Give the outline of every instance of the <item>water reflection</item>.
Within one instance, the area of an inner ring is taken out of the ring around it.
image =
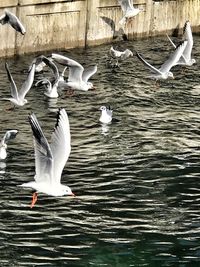
[[[102,135],[108,135],[109,133],[109,131],[110,125],[103,123],[101,123],[101,131]]]
[[[71,96],[66,96],[64,91],[58,99],[48,100],[43,94],[43,90],[33,87],[27,95],[28,103],[23,107],[7,112],[1,112],[0,117],[2,128],[19,129],[18,137],[9,145],[9,155],[0,167],[0,192],[1,216],[0,221],[1,245],[0,261],[2,266],[67,266],[73,267],[84,266],[121,266],[168,266],[175,267],[198,266],[199,257],[200,201],[199,170],[200,146],[199,115],[200,99],[198,95],[198,85],[200,81],[198,64],[188,68],[183,75],[178,67],[174,68],[175,81],[162,82],[159,88],[153,87],[152,81],[144,78],[148,72],[135,56],[113,72],[106,65],[106,58],[101,57],[110,49],[110,44],[83,50],[77,49],[65,52],[69,57],[87,65],[93,62],[98,62],[98,73],[91,78],[96,90],[85,92],[77,92]],[[62,183],[70,186],[76,194],[75,198],[56,198],[40,194],[36,207],[30,210],[31,191],[18,187],[21,183],[34,180],[34,154],[32,134],[26,117],[32,112],[36,114],[49,141],[51,130],[55,125],[57,109],[65,107],[69,116],[72,145],[71,153],[62,176]],[[166,38],[154,38],[152,39],[123,43],[128,49],[143,51],[159,65],[171,47]],[[26,75],[23,71],[32,61],[33,55],[9,59],[9,65],[16,78],[16,82],[20,84]],[[119,123],[112,122],[108,125],[100,125],[98,107],[109,102]],[[9,94],[9,86],[3,60],[0,64],[1,82],[1,92],[3,97]],[[199,59],[199,37],[195,37],[194,58]],[[44,73],[36,76],[36,81],[47,75],[51,77],[51,72],[47,69]],[[5,110],[7,103],[1,99],[1,109]]]
[[[57,113],[59,109],[57,104],[58,100],[57,98],[48,98],[47,101],[49,111],[56,113]]]

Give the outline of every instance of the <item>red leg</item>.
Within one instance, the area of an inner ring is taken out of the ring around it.
[[[30,208],[33,208],[35,204],[37,201],[37,192],[34,192],[32,196],[32,202]]]

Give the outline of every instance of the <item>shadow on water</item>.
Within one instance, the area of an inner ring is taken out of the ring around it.
[[[49,101],[43,94],[43,88],[33,87],[27,96],[28,104],[12,111],[7,111],[8,103],[1,99],[1,135],[8,129],[18,129],[19,133],[16,139],[11,141],[8,147],[8,158],[0,164],[0,202],[1,206],[0,229],[0,266],[96,266],[119,267],[136,266],[164,266],[195,267],[199,266],[200,250],[199,232],[200,228],[200,209],[199,161],[200,157],[199,144],[200,80],[198,63],[184,71],[177,67],[174,68],[175,80],[162,82],[157,89],[151,80],[146,79],[148,72],[136,57],[130,58],[114,71],[108,68],[106,55],[111,45],[104,45],[86,50],[78,49],[62,52],[86,66],[98,62],[98,72],[92,79],[96,89],[88,92],[76,92],[73,96],[69,96],[63,91],[59,91],[60,97],[55,101]],[[70,186],[77,196],[56,198],[40,194],[37,205],[30,210],[31,191],[17,186],[24,182],[31,181],[34,176],[34,156],[32,134],[27,118],[28,114],[35,112],[49,141],[55,123],[56,111],[63,106],[68,112],[70,122],[72,146],[71,154],[62,175],[62,183]],[[155,38],[125,43],[126,48],[139,51],[151,62],[159,65],[172,49],[165,38]],[[9,65],[17,84],[21,85],[26,75],[26,71],[32,60],[32,55],[8,59]],[[109,125],[102,125],[98,122],[100,105],[109,104],[113,110],[114,121]],[[2,97],[9,97],[9,84],[2,60],[0,67],[1,79],[0,84]],[[194,57],[198,62],[200,57],[198,50],[199,37],[195,37]],[[38,81],[42,75],[50,77],[52,73],[47,69],[44,73],[35,75]]]

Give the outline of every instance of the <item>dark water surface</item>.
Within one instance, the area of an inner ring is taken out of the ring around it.
[[[200,266],[200,94],[200,37],[196,36],[193,54],[197,64],[185,70],[179,67],[172,69],[176,79],[162,82],[159,87],[155,87],[153,81],[145,78],[149,73],[135,56],[123,63],[119,69],[112,70],[107,67],[105,54],[109,50],[110,44],[84,50],[76,50],[61,52],[87,65],[98,61],[98,72],[92,80],[97,90],[86,92],[78,92],[73,96],[68,96],[62,90],[57,101],[49,101],[43,94],[43,88],[32,88],[27,97],[28,105],[8,112],[9,103],[1,99],[0,128],[1,136],[8,129],[19,129],[19,135],[9,143],[7,160],[0,162],[0,204],[1,209],[0,222],[0,266],[38,266],[105,267],[148,266],[152,267],[169,266],[177,267]],[[32,133],[27,119],[28,113],[35,112],[49,140],[55,123],[56,113],[59,107],[64,107],[68,112],[71,129],[72,148],[70,157],[63,172],[62,183],[71,187],[76,197],[68,197],[56,198],[41,194],[35,207],[30,210],[31,191],[17,186],[34,178],[34,155]],[[129,48],[140,52],[152,63],[161,64],[171,49],[166,37],[117,44],[119,48]],[[19,87],[26,76],[26,71],[34,55],[30,55],[7,59],[11,70]],[[117,120],[105,127],[98,122],[100,115],[99,107],[104,104],[110,104],[113,109],[113,117]],[[9,84],[4,66],[6,60],[2,59],[0,65],[0,87],[1,97],[9,97]],[[47,71],[35,77],[35,81],[44,76],[50,76],[51,72]]]

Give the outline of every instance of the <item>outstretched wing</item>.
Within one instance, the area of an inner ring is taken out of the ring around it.
[[[53,158],[51,150],[48,142],[46,138],[43,133],[43,132],[35,115],[36,114],[31,114],[28,118],[32,129],[34,140],[35,160],[35,173],[36,171],[35,180],[38,183],[46,182],[44,183],[50,183],[52,182],[53,168]]]
[[[152,72],[162,75],[162,72],[150,64],[144,59],[143,58],[139,53],[136,53],[137,57],[143,62],[143,64],[147,66],[147,68],[149,68]]]
[[[19,92],[19,98],[24,99],[26,95],[32,86],[34,80],[35,70],[35,64],[32,64],[31,70],[30,70],[28,75],[24,83],[23,83],[21,88]]]
[[[132,1],[130,0],[118,0],[118,1],[121,6],[122,10],[124,13],[128,12],[128,11],[133,9]]]
[[[56,65],[52,60],[51,58],[51,60],[48,58],[44,56],[41,56],[43,62],[49,67],[50,67],[54,74],[55,78],[55,80],[59,79],[59,75],[60,77],[59,71]]]
[[[84,70],[83,66],[76,61],[64,56],[57,54],[53,53],[52,56],[53,59],[57,62],[62,65],[70,67],[69,68],[69,74],[68,81],[73,82],[81,82],[82,80],[82,75]]]
[[[93,66],[91,66],[85,69],[84,69],[82,77],[82,80],[87,83],[91,76],[93,76],[97,71],[97,65]]]
[[[180,58],[180,60],[176,63],[183,63],[181,62],[185,63],[186,61],[186,59],[184,55],[184,51]],[[168,35],[167,33],[167,37],[170,42],[175,49],[176,47],[176,46],[174,42],[172,40]],[[186,48],[185,49],[186,51]]]
[[[68,117],[66,112],[63,108],[59,110],[57,118],[57,121],[54,132],[53,132],[50,146],[52,153],[54,162],[53,175],[53,183],[58,184],[56,183],[60,183],[61,175],[64,167],[67,161],[70,154],[71,148],[71,144],[70,129]]]
[[[168,60],[164,62],[159,70],[164,73],[169,72],[172,67],[177,64],[177,63],[182,55],[185,48],[187,44],[187,41],[184,41],[182,42],[177,46],[175,51],[171,54]]]
[[[9,66],[8,65],[6,61],[5,66],[7,73],[8,78],[10,82],[11,88],[11,96],[16,99],[18,99],[18,92],[17,87],[13,78],[10,72]]]
[[[101,16],[101,18],[106,24],[110,26],[113,32],[115,32],[115,22],[111,19],[107,17],[103,16]]]
[[[176,45],[175,44],[169,36],[170,35],[166,34],[167,37],[170,42],[175,49],[176,47]]]
[[[193,46],[193,39],[191,27],[189,21],[186,21],[184,28],[183,35],[184,40],[187,40],[188,41],[183,53],[184,56],[187,62],[188,61],[191,59],[191,54]]]

